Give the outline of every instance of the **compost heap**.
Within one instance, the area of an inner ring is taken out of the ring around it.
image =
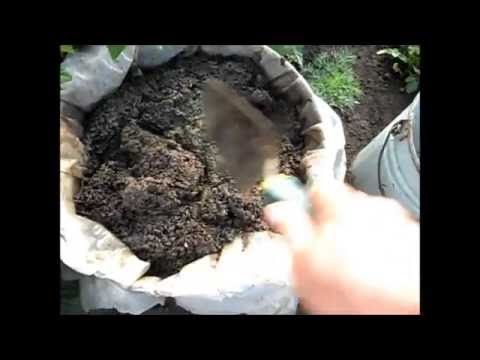
[[[221,57],[199,54],[188,58],[178,58],[152,71],[136,77],[129,74],[120,88],[111,96],[103,101],[89,116],[85,123],[84,143],[88,154],[88,161],[81,188],[75,199],[77,213],[102,224],[130,248],[137,257],[152,263],[148,274],[163,277],[176,273],[185,265],[208,254],[218,253],[224,245],[239,235],[268,229],[262,218],[262,199],[257,186],[245,194],[240,193],[231,177],[216,165],[217,150],[214,144],[209,141],[201,122],[202,108],[201,96],[203,83],[210,78],[223,80],[241,94],[275,123],[283,136],[280,158],[280,170],[286,174],[301,176],[299,168],[303,143],[300,120],[294,108],[281,99],[273,99],[266,87],[266,82],[260,68],[250,59],[238,57]]]

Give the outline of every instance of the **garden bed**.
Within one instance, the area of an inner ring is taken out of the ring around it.
[[[306,45],[304,49],[304,60],[307,65],[317,53],[336,51],[343,47],[351,51],[356,57],[354,66],[355,74],[360,83],[362,94],[359,98],[359,102],[351,109],[342,109],[334,108],[339,114],[342,120],[346,139],[347,169],[346,181],[351,183],[350,166],[356,155],[398,115],[412,102],[415,94],[407,94],[401,91],[403,84],[391,70],[391,63],[384,58],[375,54],[378,50],[389,47],[389,45],[354,45],[350,46],[320,45]]]
[[[166,277],[177,272],[185,265],[208,254],[217,253],[238,235],[268,229],[261,216],[263,205],[258,186],[245,194],[240,194],[232,178],[217,166],[215,145],[209,141],[202,125],[201,84],[210,78],[223,80],[247,98],[277,125],[283,136],[280,158],[280,169],[283,173],[301,176],[300,165],[302,147],[301,124],[294,108],[281,99],[272,99],[260,70],[250,59],[237,57],[224,58],[201,54],[188,58],[179,58],[140,77],[129,76],[115,93],[100,104],[90,115],[85,124],[85,134],[83,139],[88,155],[87,171],[76,199],[77,213],[102,224],[122,241],[142,260],[150,261],[152,265],[147,275]]]

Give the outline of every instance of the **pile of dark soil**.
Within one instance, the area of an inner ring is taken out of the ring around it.
[[[283,135],[281,155],[281,172],[301,176],[299,169],[302,147],[301,124],[294,108],[281,99],[273,99],[265,85],[265,80],[259,68],[250,59],[214,57],[202,54],[188,58],[179,58],[141,77],[129,76],[118,91],[100,104],[87,118],[84,139],[89,158],[85,178],[75,201],[78,213],[102,224],[130,247],[138,257],[151,262],[152,266],[148,274],[166,277],[178,271],[185,265],[208,254],[216,253],[237,235],[267,229],[262,220],[262,200],[258,187],[254,188],[247,194],[240,193],[231,177],[216,166],[217,147],[208,140],[200,119],[202,113],[201,100],[202,84],[209,78],[216,78],[224,81],[250,100],[252,104],[277,124]]]

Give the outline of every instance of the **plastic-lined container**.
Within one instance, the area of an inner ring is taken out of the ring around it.
[[[72,80],[64,84],[61,93],[61,123],[60,201],[61,215],[60,254],[63,265],[62,276],[64,280],[79,280],[80,303],[84,310],[113,309],[121,313],[140,314],[159,305],[164,305],[169,298],[174,298],[177,305],[194,314],[294,314],[299,300],[293,291],[291,275],[291,253],[281,235],[269,232],[249,233],[247,246],[245,237],[237,236],[217,254],[208,255],[192,262],[170,277],[145,276],[150,264],[136,257],[126,245],[100,224],[76,214],[73,198],[79,187],[86,155],[81,140],[82,118],[105,97],[117,90],[129,71],[159,66],[177,56],[195,56],[197,52],[227,57],[233,55],[251,58],[263,71],[271,89],[297,108],[305,125],[303,130],[305,155],[302,161],[309,186],[323,177],[332,178],[343,182],[346,169],[345,140],[341,118],[322,99],[315,95],[305,79],[296,71],[294,67],[268,46],[260,45],[129,45],[114,62],[104,45],[96,45],[68,55],[62,65],[72,75]]]

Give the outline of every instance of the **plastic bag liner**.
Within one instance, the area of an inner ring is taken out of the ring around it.
[[[305,155],[302,162],[307,174],[307,185],[311,185],[321,177],[334,178],[343,182],[346,170],[345,139],[341,119],[323,100],[316,96],[304,78],[274,50],[264,45],[159,45],[137,46],[129,45],[116,61],[111,59],[106,46],[89,46],[83,51],[68,55],[63,63],[74,79],[65,85],[61,93],[61,117],[60,122],[61,156],[60,170],[61,182],[61,227],[60,244],[63,276],[80,278],[81,305],[86,310],[112,308],[124,313],[140,314],[158,304],[163,305],[166,297],[174,297],[178,305],[195,314],[294,314],[299,302],[292,289],[291,268],[291,256],[284,240],[278,235],[268,232],[257,232],[249,236],[246,247],[240,236],[224,247],[220,254],[208,255],[185,266],[178,273],[166,278],[143,276],[149,268],[150,264],[137,258],[128,247],[101,225],[76,214],[73,198],[78,188],[86,155],[80,140],[82,131],[81,120],[85,113],[91,111],[100,100],[118,89],[132,65],[140,69],[158,66],[176,56],[194,56],[199,51],[223,56],[236,55],[252,58],[264,71],[275,94],[282,95],[296,107],[304,121]]]

